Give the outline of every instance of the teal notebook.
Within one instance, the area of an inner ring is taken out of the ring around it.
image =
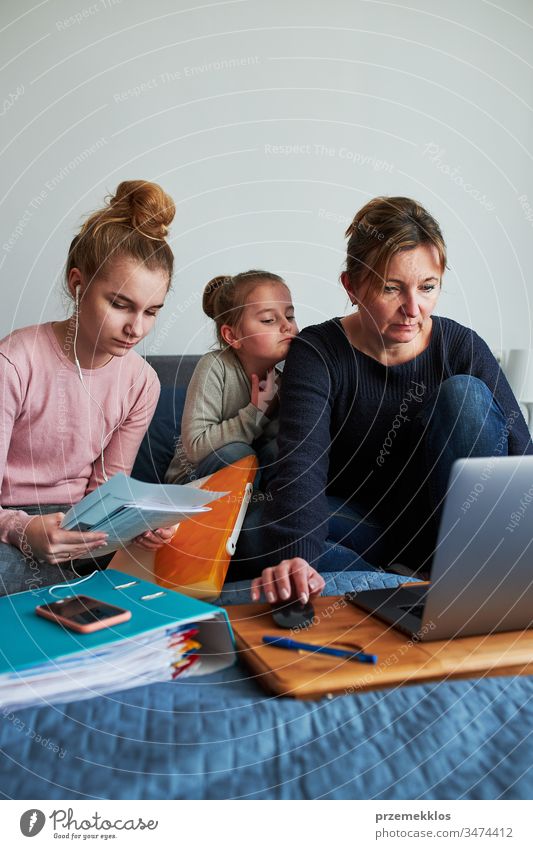
[[[201,645],[197,652],[199,662],[189,674],[205,674],[231,665],[235,660],[233,637],[227,614],[220,608],[113,570],[99,572],[84,581],[20,593],[0,598],[0,706],[18,707],[38,701],[40,697],[48,701],[84,698],[157,680],[172,680],[176,659],[180,659],[181,635],[194,629],[196,642]],[[35,614],[36,606],[80,593],[131,610],[131,620],[88,634],[76,633]]]

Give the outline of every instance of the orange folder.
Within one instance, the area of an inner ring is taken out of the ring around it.
[[[228,495],[212,503],[208,512],[199,514],[181,523],[170,543],[158,550],[154,560],[154,578],[159,585],[199,598],[214,599],[220,595],[253,490],[253,483],[258,467],[256,455],[250,455],[211,475],[202,482],[200,488],[212,491],[228,492]]]

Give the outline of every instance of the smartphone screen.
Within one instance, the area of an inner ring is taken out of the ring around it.
[[[92,630],[99,627],[104,627],[108,624],[108,620],[113,620],[116,624],[118,616],[120,621],[125,621],[131,617],[130,611],[84,595],[79,595],[39,606],[35,611],[40,615],[50,618],[58,618],[63,624],[85,629],[90,626]]]

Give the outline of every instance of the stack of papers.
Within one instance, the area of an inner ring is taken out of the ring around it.
[[[159,681],[175,681],[192,674],[205,674],[232,664],[234,657],[232,634],[225,612],[219,608],[112,570],[96,573],[82,583],[79,589],[68,585],[45,588],[36,592],[26,592],[0,598],[0,707],[14,709],[45,701],[49,703],[85,699]],[[79,592],[132,611],[131,620],[87,634],[78,633],[35,614],[35,607]]]
[[[191,638],[198,635],[198,628],[186,625],[165,633],[155,634],[98,650],[82,650],[72,655],[43,663],[19,673],[0,675],[0,704],[11,709],[24,707],[34,703],[37,699],[49,702],[80,700],[158,681],[173,680],[191,673],[194,666],[199,666],[201,644]]]
[[[126,546],[137,536],[149,530],[173,526],[194,515],[209,510],[208,504],[226,494],[172,484],[152,484],[141,482],[119,473],[85,497],[67,512],[61,526],[67,530],[98,531],[108,533],[108,541],[106,546],[98,549],[98,556],[113,552],[122,546]]]

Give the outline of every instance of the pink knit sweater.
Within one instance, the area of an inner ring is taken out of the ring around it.
[[[161,387],[155,371],[134,351],[113,359],[100,369],[82,369],[86,389],[82,384],[76,368],[58,342],[50,323],[16,330],[0,342],[0,506],[25,505],[74,504],[103,481],[100,454],[103,439],[105,468],[108,478],[120,471],[130,473],[140,443],[153,415]],[[23,511],[4,510],[0,508],[0,541],[18,546],[22,532],[30,517]]]

